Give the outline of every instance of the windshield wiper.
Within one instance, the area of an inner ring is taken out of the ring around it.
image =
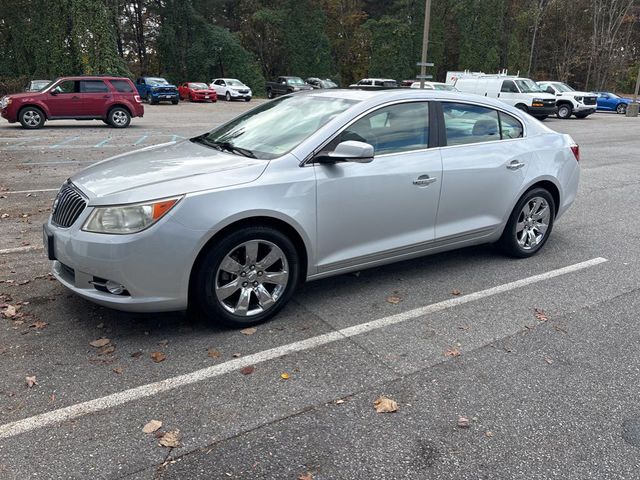
[[[191,140],[193,141],[204,144],[210,147],[215,148],[221,151],[227,151],[232,153],[237,154],[250,158],[257,158],[251,150],[239,147],[236,146],[229,142],[213,141],[209,140],[207,136],[200,136]]]

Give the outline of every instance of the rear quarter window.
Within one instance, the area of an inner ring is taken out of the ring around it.
[[[133,93],[134,89],[132,85],[128,81],[124,80],[111,80],[110,82],[114,89],[119,92],[124,93]]]
[[[499,114],[500,119],[502,139],[506,139],[523,138],[523,126],[521,122],[514,117],[505,113],[501,112]]]

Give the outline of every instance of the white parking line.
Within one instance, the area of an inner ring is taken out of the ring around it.
[[[54,149],[72,142],[80,138],[80,136],[73,136],[75,137],[70,137],[52,146],[51,148]]]
[[[411,310],[354,326],[252,354],[213,366],[145,385],[23,419],[0,426],[0,439],[7,438],[47,426],[55,424],[114,407],[226,374],[251,365],[282,357],[286,355],[307,350],[358,335],[410,320],[457,306],[591,267],[607,261],[607,259],[599,257],[593,259],[480,291]]]
[[[112,138],[110,137],[106,139],[101,141],[94,145],[94,148],[98,148],[103,146],[109,142],[110,142]]]
[[[31,245],[30,246],[16,247],[4,249],[0,249],[0,255],[6,254],[19,253],[34,251],[43,249],[43,246]]]
[[[30,190],[10,191],[0,191],[0,194],[23,194],[28,193],[49,192],[56,192],[60,189],[58,188],[55,188],[51,189],[38,189]]]

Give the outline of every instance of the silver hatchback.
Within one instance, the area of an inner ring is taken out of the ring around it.
[[[208,133],[187,140],[150,147],[100,162],[71,177],[61,188],[43,235],[55,277],[70,290],[98,304],[129,311],[171,311],[196,305],[212,319],[234,327],[260,323],[281,310],[301,282],[475,244],[495,243],[508,255],[524,258],[536,254],[548,239],[554,223],[575,200],[579,178],[579,148],[568,135],[556,133],[523,112],[487,98],[454,93],[406,89],[389,91],[323,90],[286,96],[263,104]]]

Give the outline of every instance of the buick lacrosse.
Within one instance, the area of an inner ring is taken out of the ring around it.
[[[536,254],[548,240],[555,222],[574,201],[579,181],[579,148],[568,135],[556,133],[525,113],[488,98],[457,93],[408,89],[388,91],[322,90],[285,96],[261,105],[210,132],[187,140],[149,147],[97,163],[69,178],[61,187],[44,230],[44,240],[54,275],[63,285],[84,298],[106,306],[129,311],[172,311],[194,306],[216,321],[233,326],[253,325],[272,317],[285,305],[301,282],[475,244],[494,243],[509,256],[525,258]]]

